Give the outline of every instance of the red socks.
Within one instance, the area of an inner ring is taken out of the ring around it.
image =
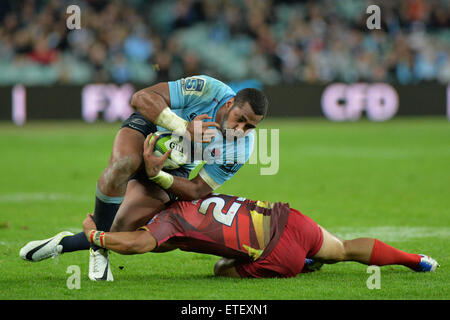
[[[416,268],[420,262],[421,256],[417,254],[413,254],[407,253],[390,246],[385,243],[375,239],[373,248],[370,259],[369,265],[375,265],[380,266],[397,264],[398,265],[403,265],[412,269]]]

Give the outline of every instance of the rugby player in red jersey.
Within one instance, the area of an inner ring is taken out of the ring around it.
[[[407,253],[392,247],[376,239],[370,238],[361,238],[350,240],[342,240],[330,233],[307,216],[292,208],[287,204],[256,201],[234,196],[219,194],[212,194],[199,200],[191,201],[178,201],[159,213],[146,225],[133,232],[105,232],[97,230],[92,215],[88,215],[83,223],[84,232],[89,241],[97,245],[122,254],[136,254],[150,252],[163,252],[175,249],[215,255],[222,257],[215,265],[214,274],[220,276],[264,278],[269,277],[292,277],[309,270],[305,265],[305,259],[309,258],[318,263],[334,263],[344,261],[354,261],[369,265],[403,265],[415,271],[434,271],[439,265],[433,258],[424,255]]]

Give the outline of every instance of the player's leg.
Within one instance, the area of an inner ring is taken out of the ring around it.
[[[123,199],[127,183],[131,175],[133,175],[142,163],[142,154],[143,144],[145,137],[143,133],[129,128],[122,128],[117,134],[114,141],[112,153],[107,167],[103,172],[97,184],[94,216],[97,226],[102,230],[109,231],[115,215]],[[28,242],[20,251],[20,255],[23,259],[31,261],[39,261],[62,253],[89,249],[91,245],[87,240],[83,232],[74,235],[69,232],[62,232],[49,239]]]
[[[145,169],[142,167],[132,178],[127,185],[125,197],[116,215],[110,230],[115,232],[126,231],[133,231],[144,225],[157,213],[166,207],[167,204],[175,199],[175,195],[161,188],[153,182],[148,179]],[[91,250],[90,259],[89,278],[92,280],[113,280],[111,272],[108,250],[100,248],[96,251]],[[183,168],[170,171],[174,175],[188,177],[190,171]]]
[[[143,144],[145,139],[144,135],[137,131],[129,128],[122,128],[117,135],[114,143],[113,150],[108,166],[102,173],[98,181],[96,193],[96,200],[94,216],[97,226],[100,230],[109,231],[115,216],[124,197],[127,187],[128,179],[138,170],[142,163]]]
[[[118,132],[114,141],[112,152],[108,165],[102,173],[97,183],[94,216],[97,225],[100,230],[109,231],[117,211],[122,203],[125,192],[127,183],[130,177],[135,173],[142,163],[142,157],[143,143],[145,139],[144,135],[140,132],[129,128],[122,128]],[[73,236],[64,237],[61,241],[62,248],[62,252],[69,252],[78,250],[89,249],[90,245],[82,232]]]
[[[383,242],[373,238],[360,238],[349,240],[343,240],[332,234],[322,227],[321,228],[323,235],[323,242],[321,247],[317,253],[311,258],[328,264],[346,261],[353,261],[368,265],[375,265],[379,266],[392,265],[402,265],[416,271],[434,271],[439,265],[432,258],[417,254],[408,253],[388,245]]]
[[[134,178],[128,182],[125,197],[117,213],[110,229],[111,232],[134,231],[138,228],[146,224],[158,212],[165,208],[165,205],[170,199],[166,192],[147,178],[142,177],[142,182],[138,174],[136,178]],[[113,281],[113,277],[109,259],[109,250],[101,248],[97,250],[91,250],[90,254],[89,273],[89,279],[96,281]]]
[[[149,222],[154,215],[167,207],[171,203],[176,200],[177,196],[163,189],[155,183],[149,180],[144,168],[141,168],[128,183],[124,200],[118,212],[111,228],[111,231],[119,232],[122,231],[133,231]],[[173,175],[185,178],[189,178],[190,170],[182,167],[169,172]]]
[[[323,241],[321,246],[319,250],[312,258],[318,261],[329,264],[345,261],[345,250],[343,240],[337,237],[330,233],[325,229],[319,226],[319,227],[322,232],[323,237]]]
[[[164,209],[169,201],[169,197],[165,191],[151,181],[143,181],[140,179],[134,179],[129,181],[126,193],[126,195],[122,204],[111,227],[111,232],[129,231],[133,231],[144,225],[158,212]]]

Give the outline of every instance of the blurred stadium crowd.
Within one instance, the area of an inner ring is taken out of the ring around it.
[[[342,0],[299,1],[279,0],[182,0],[147,1],[141,0],[118,1],[94,0],[75,1],[50,0],[1,0],[0,5],[0,85],[19,83],[32,84],[80,84],[94,82],[131,82],[148,84],[195,74],[208,74],[229,81],[256,79],[268,84],[304,82],[309,83],[369,81],[386,81],[407,84],[429,81],[450,83],[450,2],[446,0],[392,0],[388,1]],[[366,7],[375,3],[381,7],[382,30],[368,30],[366,26]],[[69,30],[66,26],[66,7],[76,3],[81,9],[81,30]]]

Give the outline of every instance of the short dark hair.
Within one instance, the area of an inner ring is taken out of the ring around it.
[[[253,111],[256,115],[261,115],[265,117],[267,112],[268,106],[268,100],[264,93],[258,89],[252,88],[246,88],[237,92],[237,94],[235,97],[235,104],[238,106],[243,106],[245,102],[248,102],[251,107]]]

